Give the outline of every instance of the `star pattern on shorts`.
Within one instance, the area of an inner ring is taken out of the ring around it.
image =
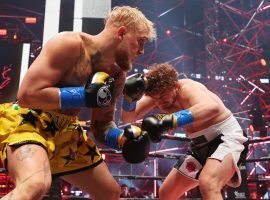
[[[55,123],[53,121],[49,122],[50,121],[45,121],[46,125],[47,125],[45,129],[42,130],[44,131],[48,131],[53,135],[51,136],[55,136],[55,132],[59,130],[55,125]]]
[[[83,155],[85,156],[89,156],[90,154],[91,158],[92,163],[93,162],[95,157],[95,156],[99,156],[99,155],[96,151],[96,146],[90,147],[92,146],[88,145],[87,144],[88,152]]]
[[[84,142],[85,141],[83,137],[83,130],[81,126],[79,125],[81,124],[74,124],[74,125],[75,128],[73,129],[77,130],[79,136],[77,144],[77,146],[81,146]]]
[[[21,125],[28,123],[31,123],[35,128],[36,126],[35,120],[36,122],[37,120],[37,118],[33,115],[31,111],[30,111],[26,114],[20,114],[23,119],[22,120],[20,124]]]
[[[66,160],[64,165],[66,165],[75,160],[76,156],[76,152],[73,152],[71,148],[69,148],[69,154],[65,156],[62,156],[62,158]]]

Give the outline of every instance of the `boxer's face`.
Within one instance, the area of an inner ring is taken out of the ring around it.
[[[125,71],[130,71],[132,68],[132,64],[138,56],[143,54],[144,52],[144,46],[148,40],[144,34],[135,33],[130,31],[131,32],[127,32],[122,35],[122,41],[119,45],[116,51],[116,63]]]
[[[169,89],[165,90],[160,92],[160,93],[153,95],[150,96],[155,100],[157,107],[163,111],[168,111],[173,107],[177,97],[177,89]]]

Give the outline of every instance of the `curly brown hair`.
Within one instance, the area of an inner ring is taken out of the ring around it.
[[[150,66],[149,65],[149,70],[145,75],[145,77],[147,81],[147,88],[145,92],[146,95],[154,95],[159,93],[165,90],[169,90],[174,88],[176,83],[178,82],[178,74],[175,68],[171,65],[167,63],[161,63],[157,64],[154,64]]]

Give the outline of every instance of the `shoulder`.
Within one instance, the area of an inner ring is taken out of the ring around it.
[[[43,53],[46,53],[46,55],[55,60],[61,59],[61,63],[62,62],[66,59],[66,61],[70,61],[77,58],[81,53],[84,48],[83,41],[80,35],[80,33],[76,32],[61,32],[52,37],[45,45],[43,48]]]
[[[80,33],[76,32],[71,32],[65,31],[67,32],[61,32],[52,37],[48,42],[48,43],[51,42],[70,42],[72,43],[81,41],[80,40]]]
[[[180,87],[179,85],[180,91],[179,89],[181,96],[185,96],[188,95],[188,96],[192,94],[199,94],[202,90],[206,90],[207,89],[202,83],[195,81],[191,79],[183,79],[179,81],[179,83]]]
[[[186,88],[192,87],[196,87],[194,88],[198,87],[201,87],[206,88],[206,86],[201,83],[197,81],[195,81],[191,79],[182,79],[178,81],[179,85],[182,87],[188,87]]]
[[[52,50],[56,50],[61,49],[63,52],[63,48],[66,51],[70,50],[74,50],[79,49],[81,48],[83,44],[83,40],[80,32],[61,32],[52,37],[45,45],[44,48],[48,48]]]

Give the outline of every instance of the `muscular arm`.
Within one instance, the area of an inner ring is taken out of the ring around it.
[[[69,69],[75,65],[76,61],[80,54],[80,45],[79,38],[74,39],[74,36],[70,37],[71,36],[66,37],[64,34],[59,34],[51,39],[44,47],[40,54],[33,63],[26,74],[20,87],[18,93],[18,101],[19,105],[23,107],[27,107],[39,109],[59,109],[59,90],[57,86],[62,79],[65,74]]]
[[[90,113],[91,123],[91,131],[92,131],[94,135],[96,140],[103,144],[104,144],[104,140],[105,136],[111,127],[116,127],[115,120],[115,115],[116,103],[117,97],[119,97],[123,90],[124,86],[125,74],[123,73],[119,73],[118,77],[115,77],[116,81],[115,80],[114,94],[114,98],[113,98],[111,106],[102,108],[95,108],[91,109]]]
[[[124,122],[129,123],[134,122],[153,110],[155,108],[155,104],[153,102],[152,98],[144,95],[136,104],[136,108],[134,111],[130,112],[124,111],[125,110],[121,109],[121,120]]]
[[[192,114],[194,119],[194,123],[199,123],[210,120],[212,118],[213,118],[219,114],[220,110],[220,106],[222,106],[221,100],[215,95],[206,88],[206,87],[199,83],[193,83],[191,84],[186,84],[182,87],[181,92],[181,97],[185,102],[185,109],[186,109],[190,110]]]

